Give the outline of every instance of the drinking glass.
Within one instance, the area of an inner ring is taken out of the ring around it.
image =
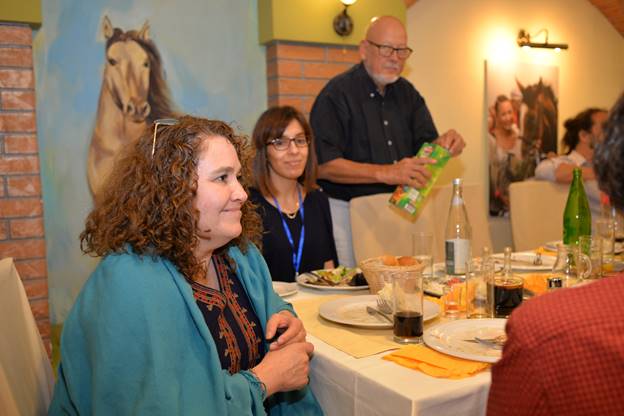
[[[423,277],[426,279],[433,277],[433,258],[432,254],[433,246],[433,234],[430,232],[420,231],[412,234],[412,254],[417,260],[425,265],[423,272]]]
[[[393,289],[393,333],[395,341],[401,343],[422,343],[423,327],[423,279],[421,271],[406,271],[396,272],[392,273]]]
[[[550,279],[559,279],[562,283],[562,287],[571,287],[578,283],[583,279],[588,278],[592,271],[592,266],[590,258],[581,251],[581,246],[560,244],[558,245],[557,256],[551,274]]]
[[[443,288],[444,298],[445,317],[449,319],[456,319],[461,317],[466,308],[466,292],[465,275],[457,275],[455,276],[447,276]]]
[[[471,260],[466,263],[466,275],[465,282],[466,286],[465,290],[466,296],[466,314],[467,318],[487,318],[491,316],[493,297],[493,287],[491,283],[494,277],[493,269],[489,267],[481,261],[477,261]]]

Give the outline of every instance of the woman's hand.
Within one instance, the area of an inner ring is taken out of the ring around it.
[[[309,363],[314,347],[311,343],[305,342],[292,342],[287,345],[275,350],[268,352],[260,363],[252,369],[258,379],[265,384],[267,391],[267,397],[277,392],[284,392],[299,389],[303,387],[308,383]]]
[[[306,338],[306,332],[301,321],[288,311],[284,310],[271,316],[267,323],[266,330],[266,339],[269,340],[273,338],[279,331],[282,335],[278,335],[276,340],[268,345],[271,352],[290,344],[304,342]]]

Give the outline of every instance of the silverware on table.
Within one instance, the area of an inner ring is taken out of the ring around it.
[[[381,316],[387,320],[388,322],[393,323],[393,319],[389,316],[381,311],[370,306],[366,306],[366,308],[367,312],[371,315],[376,315]]]
[[[392,307],[389,302],[379,296],[377,296],[377,306],[380,311],[388,315],[392,315]]]
[[[489,348],[498,349],[502,349],[505,342],[506,338],[505,336],[499,336],[494,338],[485,338],[475,337],[472,339],[465,339],[462,341],[466,342],[477,343],[485,346]]]

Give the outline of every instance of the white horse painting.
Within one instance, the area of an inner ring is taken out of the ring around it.
[[[118,155],[135,142],[144,130],[153,120],[174,115],[172,108],[169,91],[164,78],[160,55],[154,43],[149,37],[149,25],[147,20],[140,30],[124,31],[113,26],[109,18],[105,15],[102,28],[106,41],[106,59],[98,105],[96,120],[89,150],[87,171],[90,190],[94,197],[98,194],[111,171]]]

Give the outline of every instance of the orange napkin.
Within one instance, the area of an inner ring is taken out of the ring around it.
[[[524,283],[524,287],[537,295],[545,293],[547,290],[547,279],[550,274],[546,273],[534,273],[532,274],[527,274],[523,276]]]
[[[418,345],[408,345],[383,357],[382,358],[406,367],[419,370],[433,377],[442,378],[459,379],[469,377],[489,367],[488,363],[474,361],[457,358],[444,354],[438,352],[422,344]]]
[[[556,256],[557,254],[557,252],[546,249],[545,247],[541,246],[542,247],[538,247],[535,251],[536,254],[539,253],[542,255],[551,256]]]

